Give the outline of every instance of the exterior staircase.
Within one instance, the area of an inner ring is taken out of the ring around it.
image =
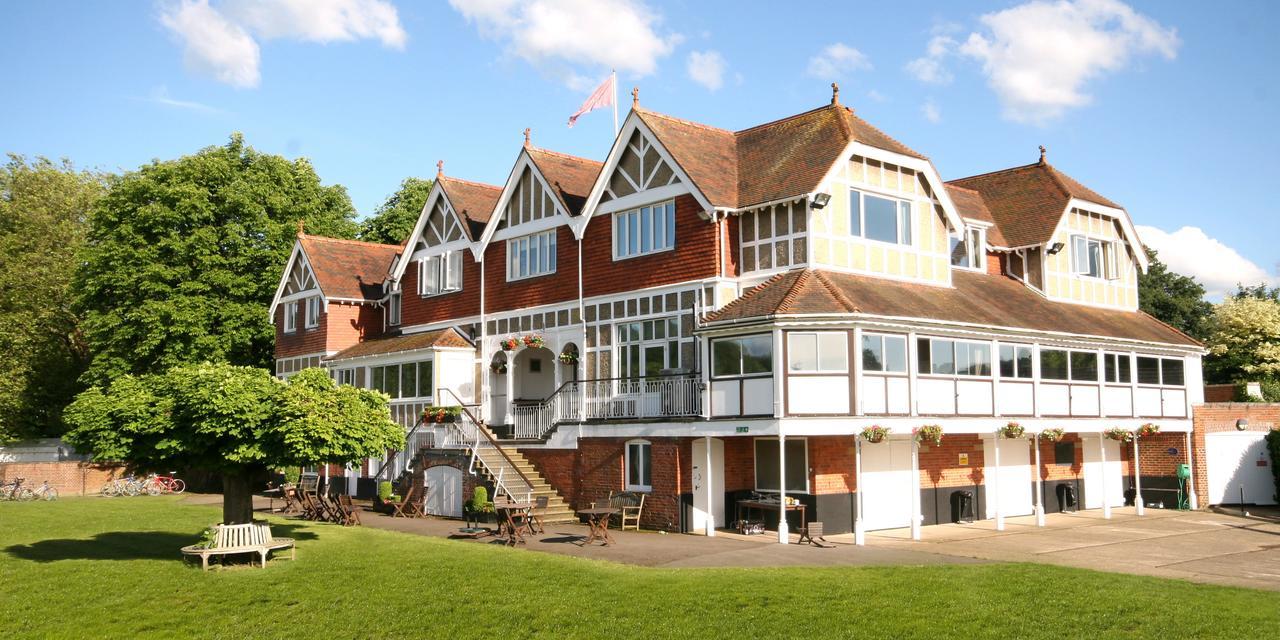
[[[491,464],[487,460],[483,468],[477,464],[477,472],[495,483],[500,473],[504,480],[522,475],[528,480],[532,501],[544,495],[549,499],[544,518],[545,524],[577,522],[577,518],[570,506],[523,455],[514,449],[503,447],[506,456],[500,457]],[[519,498],[520,490],[513,487],[511,491]]]

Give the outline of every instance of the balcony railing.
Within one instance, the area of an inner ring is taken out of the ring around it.
[[[696,417],[702,415],[703,382],[695,372],[690,374],[633,378],[613,378],[566,382],[545,401],[533,404],[523,404],[515,406],[512,413],[515,438],[522,439],[540,439],[558,423],[573,422],[685,417]]]

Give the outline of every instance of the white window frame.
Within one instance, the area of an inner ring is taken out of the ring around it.
[[[778,489],[768,489],[760,487],[760,475],[758,471],[758,463],[756,442],[762,440],[779,442],[779,447],[781,455],[785,456],[785,447],[775,435],[752,438],[753,472],[755,491],[762,493],[779,493]],[[800,493],[811,496],[812,487],[809,470],[810,463],[807,437],[787,437],[785,443],[789,445],[794,442],[803,442],[805,457],[804,471],[805,485],[803,491],[792,488],[787,489],[787,493]]]
[[[322,299],[317,296],[306,298],[306,312],[304,320],[304,327],[310,329],[318,327],[321,308]]]
[[[676,246],[676,219],[675,200],[671,199],[614,213],[611,217],[613,222],[612,236],[613,250],[613,260],[617,261],[674,250]],[[644,220],[646,211],[649,218],[648,235],[648,249],[643,248],[646,238]],[[633,230],[637,239],[635,252],[629,249]],[[660,225],[656,222],[659,218],[652,213],[660,208],[664,211]],[[656,241],[660,238],[664,246],[657,246]]]
[[[557,230],[553,229],[507,240],[508,265],[507,274],[507,281],[513,281],[553,274],[556,272],[557,248]]]
[[[961,242],[965,247],[965,258],[963,263],[957,264],[954,256],[951,256],[951,263],[953,268],[977,271],[984,271],[986,267],[985,236],[985,229],[977,226],[966,226]]]
[[[402,318],[402,297],[400,291],[394,291],[389,295],[387,309],[389,326],[397,326],[401,324]]]
[[[635,439],[626,442],[624,449],[624,486],[627,491],[652,492],[652,444],[649,440]],[[633,483],[631,477],[632,447],[637,447],[640,452],[641,463],[638,468],[641,475],[644,475],[645,461],[649,462],[649,478],[640,477],[640,481],[647,480],[648,484],[640,483]]]
[[[285,303],[283,313],[283,333],[297,333],[298,301],[292,301]]]
[[[1073,275],[1079,278],[1086,278],[1102,280],[1115,280],[1119,278],[1119,248],[1115,241],[1107,239],[1094,237],[1083,234],[1073,234],[1069,236],[1071,255],[1070,266]],[[1098,273],[1095,275],[1088,270],[1087,258],[1092,245],[1098,245]],[[1084,249],[1084,256],[1080,250],[1082,245]]]
[[[335,382],[340,385],[344,385],[355,386],[355,373],[356,369],[352,367],[335,369],[332,371]]]
[[[884,347],[888,339],[901,340],[903,347],[904,369],[900,371],[891,371],[887,369],[875,370],[867,368],[864,358],[864,349],[860,343],[857,347],[857,356],[860,360],[862,373],[869,375],[898,376],[908,376],[911,368],[910,351],[907,334],[866,332],[862,332],[862,340],[875,339],[880,340],[882,357],[888,350]],[[882,367],[887,364],[887,359],[881,363]]]
[[[774,364],[773,338],[771,333],[756,333],[753,334],[715,338],[710,341],[712,364],[711,378],[716,379],[735,379],[772,377]],[[769,371],[763,372],[743,373],[742,343],[747,339],[767,338],[770,352],[769,359]],[[737,373],[727,374],[716,374],[717,357],[715,353],[715,344],[721,342],[738,342],[739,353]]]
[[[424,297],[446,294],[461,291],[463,286],[462,270],[463,250],[458,249],[443,252],[421,258],[418,263],[419,271],[419,294]]]
[[[790,374],[847,375],[849,370],[848,343],[850,334],[846,331],[788,331],[787,336],[787,345],[786,372]],[[793,368],[793,358],[796,352],[794,341],[799,338],[813,336],[814,341],[816,362],[812,369]],[[822,343],[822,338],[828,336],[840,336],[843,346],[839,352],[844,363],[844,367],[837,369],[829,369],[823,368],[821,355],[824,351]]]
[[[1036,349],[1030,344],[1001,342],[993,358],[993,374],[998,376],[1001,380],[1015,382],[1035,382],[1036,358]],[[1008,348],[1013,350],[1014,375],[1010,376],[1004,376],[1002,369],[1003,350]],[[1031,361],[1028,365],[1028,376],[1020,376],[1021,371],[1018,361],[1018,353],[1019,349],[1028,349],[1031,354]]]
[[[993,356],[991,343],[986,341],[970,340],[949,337],[927,336],[917,336],[918,341],[928,341],[929,371],[920,370],[919,363],[920,345],[917,341],[917,355],[915,365],[918,376],[975,379],[993,379],[998,373],[998,352]],[[959,351],[960,345],[985,347],[988,359],[986,363],[989,370],[987,374],[959,373]],[[932,346],[934,341],[942,341],[951,343],[951,349],[953,372],[949,373],[941,373],[933,372]]]
[[[850,206],[855,193],[859,199],[858,213],[859,217],[858,233],[854,234],[852,224],[850,226],[850,234],[868,241],[893,246],[914,246],[914,231],[915,209],[914,202],[899,198],[857,188],[850,188]],[[888,241],[866,237],[866,205],[865,201],[868,196],[896,203],[895,219],[896,227],[896,241]],[[852,217],[852,205],[849,210]]]
[[[1114,352],[1104,352],[1102,362],[1102,371],[1104,384],[1122,386],[1130,386],[1136,379],[1136,368],[1133,362],[1132,354],[1128,353]],[[1128,375],[1126,380],[1122,380],[1120,375],[1121,371],[1120,362],[1128,363]],[[1115,380],[1110,379],[1108,367],[1111,362],[1115,364],[1116,372]]]

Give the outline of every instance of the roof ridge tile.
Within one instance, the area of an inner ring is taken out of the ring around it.
[[[371,242],[353,239],[337,238],[325,236],[308,234],[304,234],[298,238],[301,240],[313,240],[325,242],[342,243],[359,245],[373,247],[382,247],[399,248],[401,245]]]

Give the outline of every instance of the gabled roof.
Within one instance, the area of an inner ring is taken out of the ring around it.
[[[852,141],[921,160],[927,158],[895,140],[839,104],[831,104],[800,114],[735,132],[677,118],[636,107],[634,111],[708,199],[717,207],[741,208],[808,194],[816,190],[831,168]]]
[[[1188,347],[1200,346],[1198,342],[1143,312],[1107,309],[1047,300],[1011,278],[954,270],[952,274],[953,287],[949,288],[822,270],[794,270],[775,275],[709,317],[708,322],[784,316],[861,314],[885,317],[906,318],[1142,341]]]
[[[1087,201],[1115,209],[1123,209],[1119,205],[1089,189],[1046,162],[1042,161],[1032,164],[950,181],[948,184],[978,191],[1011,248],[1045,243],[1051,239],[1072,198]]]
[[[474,348],[472,344],[455,329],[449,328],[439,330],[364,341],[340,351],[327,359],[331,361],[396,353],[431,348]]]
[[[375,301],[383,298],[383,284],[393,259],[400,250],[399,246],[323,237],[303,234],[298,237],[298,243],[313,271],[318,285],[325,297],[349,300]]]
[[[439,174],[436,179],[455,211],[465,223],[464,228],[469,240],[474,241],[479,238],[492,215],[502,189],[497,186],[464,180]]]
[[[988,223],[992,225],[986,231],[986,238],[989,245],[997,247],[1008,247],[1007,242],[999,226],[995,224],[995,220],[979,192],[952,184],[946,184],[945,187],[962,218]]]
[[[546,180],[564,208],[572,216],[581,215],[581,210],[603,165],[601,162],[530,146],[526,147],[529,157]]]

